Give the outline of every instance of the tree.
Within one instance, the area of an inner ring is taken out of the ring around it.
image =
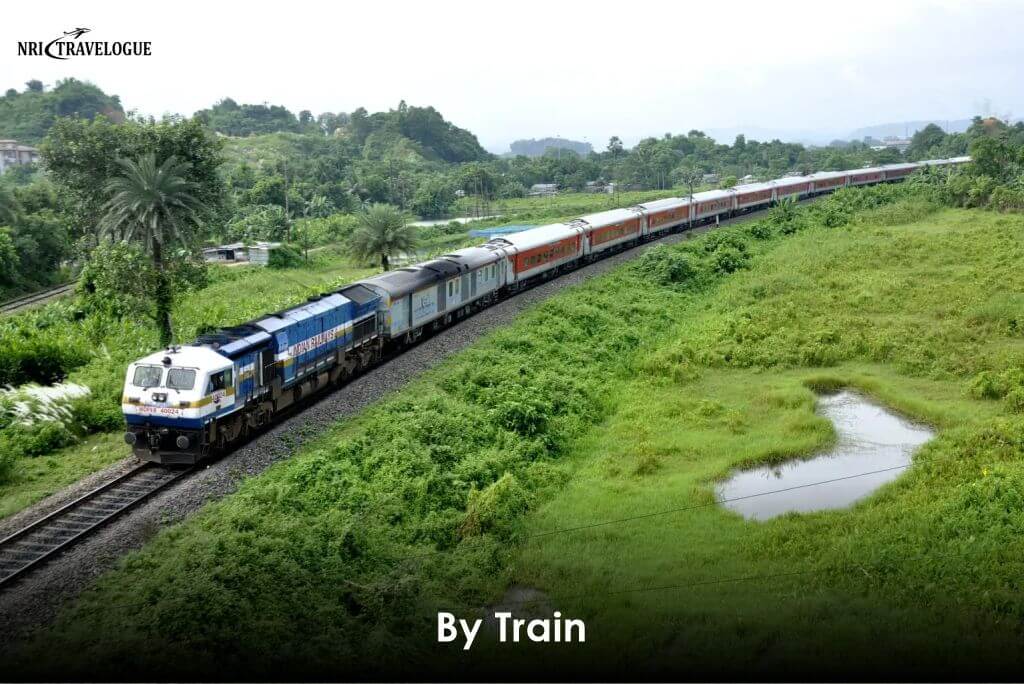
[[[26,82],[26,87],[28,92],[43,92],[44,86],[42,82],[36,79],[31,80]]]
[[[407,223],[406,216],[398,208],[391,205],[376,203],[369,207],[359,215],[359,225],[350,238],[349,243],[349,250],[354,258],[363,261],[379,256],[382,269],[387,272],[390,267],[390,258],[398,252],[413,250],[416,242],[416,228]]]
[[[195,196],[196,184],[187,179],[188,164],[171,155],[158,165],[155,155],[151,153],[142,156],[136,161],[122,159],[117,161],[123,173],[108,180],[105,189],[108,200],[104,207],[102,231],[106,237],[127,241],[138,240],[148,250],[156,276],[153,298],[162,345],[169,345],[173,339],[171,322],[172,286],[165,267],[165,254],[173,241],[189,244],[189,229],[199,225],[203,208],[200,200]]]
[[[614,157],[622,154],[625,149],[621,140],[618,136],[612,136],[609,140],[607,147],[607,152]]]
[[[0,225],[14,225],[21,211],[20,204],[11,190],[4,186],[0,185]]]
[[[930,157],[932,149],[939,146],[944,142],[946,135],[942,128],[934,124],[929,124],[914,133],[911,139],[911,142],[906,151],[907,157],[912,160],[926,159]]]
[[[739,181],[735,175],[730,175],[723,178],[720,183],[720,187],[723,189],[727,189],[735,187]]]
[[[443,216],[448,213],[457,199],[455,191],[450,182],[442,176],[434,176],[421,181],[413,197],[412,204],[412,210],[421,216],[427,218],[434,218]]]
[[[972,164],[978,173],[999,180],[1006,178],[1010,169],[1010,165],[1014,156],[1013,151],[1003,142],[991,137],[982,137],[974,140],[970,145],[969,151],[972,158]]]
[[[676,171],[681,183],[688,188],[690,200],[694,193],[694,188],[699,186],[703,178],[703,174],[701,170],[693,167],[684,167]]]
[[[104,188],[111,179],[122,176],[124,171],[118,159],[138,159],[149,153],[164,161],[172,156],[188,165],[183,167],[186,178],[192,184],[191,193],[197,200],[205,222],[212,223],[226,220],[226,186],[218,170],[222,162],[221,151],[223,143],[213,135],[197,120],[182,121],[171,119],[156,123],[127,122],[117,125],[102,116],[92,121],[60,118],[40,147],[41,156],[52,180],[59,188],[68,205],[70,223],[77,231],[73,238],[95,233],[106,211],[106,200],[98,190]]]

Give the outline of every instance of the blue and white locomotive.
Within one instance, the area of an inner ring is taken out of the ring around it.
[[[333,383],[342,384],[350,375],[370,365],[377,357],[377,312],[380,295],[362,285],[356,284],[251,322],[199,337],[191,345],[175,346],[139,360],[128,367],[122,404],[127,424],[125,439],[141,459],[163,463],[195,463],[207,455],[212,448],[225,447],[264,425],[301,398]]]

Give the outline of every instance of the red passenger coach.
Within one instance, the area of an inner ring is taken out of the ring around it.
[[[917,164],[896,164],[883,167],[884,176],[885,180],[901,179],[909,175],[921,167]]]
[[[642,213],[636,209],[616,209],[584,216],[570,224],[583,231],[587,241],[584,253],[591,254],[607,250],[619,245],[637,241],[641,234],[641,225]]]
[[[877,183],[883,181],[883,170],[880,168],[868,168],[861,170],[850,172],[850,185],[860,185],[872,183]]]
[[[735,209],[735,192],[721,190],[713,190],[693,194],[693,200],[695,208],[694,219],[698,220],[722,215],[727,216]]]
[[[492,239],[484,246],[495,251],[499,250],[504,254],[508,264],[507,284],[516,287],[523,281],[546,273],[550,275],[561,266],[575,261],[583,256],[583,232],[580,228],[566,224],[552,224]]]
[[[555,262],[559,262],[567,257],[575,257],[580,252],[580,239],[578,235],[557,242],[532,249],[516,254],[514,258],[514,272],[518,275],[523,274],[528,275],[531,271],[544,270],[544,267]]]
[[[669,198],[661,200],[657,200],[647,203],[640,204],[637,208],[647,216],[645,234],[648,235],[665,231],[688,222],[690,218],[690,203],[688,198]]]
[[[811,184],[802,178],[785,178],[770,182],[776,187],[776,201],[786,197],[794,197],[798,199],[801,195],[805,195],[811,193]]]
[[[739,210],[745,210],[749,211],[759,207],[765,206],[771,203],[773,199],[773,193],[774,187],[768,183],[752,183],[734,187],[733,189],[737,198],[736,208]]]
[[[818,193],[835,189],[846,186],[848,177],[848,172],[819,172],[810,176],[813,186],[813,192]]]

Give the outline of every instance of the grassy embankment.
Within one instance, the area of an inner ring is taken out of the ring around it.
[[[192,520],[169,530],[103,580],[31,648],[58,655],[42,661],[44,675],[162,672],[163,676],[366,676],[369,666],[409,674],[447,665],[464,674],[502,662],[534,676],[550,675],[555,664],[640,677],[639,667],[682,672],[816,674],[923,672],[977,676],[1019,657],[1024,515],[1024,418],[1024,345],[1021,341],[1021,218],[948,210],[911,198],[850,219],[850,209],[903,192],[884,189],[831,197],[800,218],[723,230],[651,255],[547,302],[354,420],[347,422]],[[855,508],[749,523],[711,504],[713,484],[735,466],[809,454],[831,442],[831,429],[813,413],[813,389],[850,385],[940,429],[907,474]],[[470,654],[434,645],[436,609],[473,617],[514,582],[536,586],[549,594],[551,607],[588,620],[588,644],[546,649],[481,644]],[[699,509],[562,533],[563,528],[693,506]]]
[[[35,450],[38,456],[18,456],[7,479],[0,478],[0,517],[9,515],[73,482],[129,454],[121,439],[120,397],[126,364],[158,348],[158,339],[151,321],[130,317],[119,319],[100,314],[84,314],[72,299],[30,312],[0,320],[0,342],[7,345],[8,374],[26,367],[29,372],[58,377],[67,371],[67,381],[87,386],[92,391],[88,399],[78,400],[74,417],[68,421],[70,429],[53,436],[39,437],[27,430],[17,432],[6,426],[0,432],[0,444],[15,449]],[[242,322],[260,314],[302,302],[307,296],[371,273],[371,269],[353,266],[333,247],[311,256],[310,267],[270,270],[257,267],[212,267],[210,286],[185,296],[174,309],[174,320],[179,339],[191,340],[202,330]]]

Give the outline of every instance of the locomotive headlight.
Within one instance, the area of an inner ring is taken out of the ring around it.
[[[126,432],[124,435],[124,441],[130,446],[135,444],[137,440],[136,434],[132,432]]]
[[[190,441],[188,437],[183,435],[179,435],[176,439],[175,443],[178,448],[183,450],[189,448]]]

